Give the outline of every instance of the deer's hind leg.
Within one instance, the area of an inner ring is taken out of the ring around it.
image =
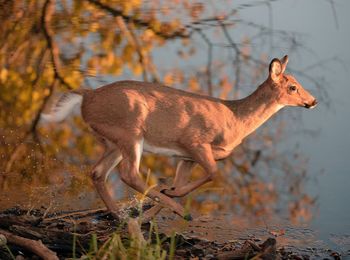
[[[121,179],[132,188],[141,193],[144,194],[160,204],[164,207],[168,207],[183,218],[185,216],[185,212],[183,207],[174,200],[158,191],[149,188],[139,175],[139,166],[142,152],[143,148],[143,139],[138,137],[138,140],[133,143],[124,143],[122,149],[122,154],[123,158],[118,167]],[[137,140],[131,138],[128,140]]]
[[[106,181],[110,173],[113,169],[122,159],[122,155],[119,149],[107,140],[97,136],[99,141],[104,145],[105,150],[103,155],[100,159],[94,166],[92,170],[90,175],[92,179],[97,192],[105,204],[107,208],[111,213],[114,217],[118,219],[118,209],[115,204],[110,194],[107,189],[106,185]]]

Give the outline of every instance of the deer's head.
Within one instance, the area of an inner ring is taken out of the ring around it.
[[[307,108],[314,108],[318,103],[316,99],[309,92],[305,90],[299,82],[292,76],[284,73],[288,62],[288,56],[286,55],[280,60],[276,58],[271,61],[269,68],[269,78],[268,80],[272,81],[272,84],[274,91],[277,91],[277,101],[280,105],[287,106],[299,106]]]

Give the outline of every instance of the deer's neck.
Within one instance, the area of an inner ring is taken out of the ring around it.
[[[266,121],[274,114],[280,110],[283,106],[277,103],[277,98],[275,92],[271,90],[269,86],[265,82],[255,91],[250,95],[245,98],[239,100],[231,101],[230,104],[231,109],[233,112],[239,126],[243,138],[250,134],[254,131]]]

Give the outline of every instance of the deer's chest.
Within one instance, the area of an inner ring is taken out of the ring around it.
[[[235,148],[236,147],[241,143],[242,139],[237,135],[231,134],[226,134],[228,135],[217,136],[212,143],[212,148],[215,160],[216,159],[223,159],[229,156]]]

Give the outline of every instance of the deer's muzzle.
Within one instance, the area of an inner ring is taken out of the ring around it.
[[[304,103],[304,107],[310,109],[315,108],[318,103],[319,102],[315,99],[310,103]]]

